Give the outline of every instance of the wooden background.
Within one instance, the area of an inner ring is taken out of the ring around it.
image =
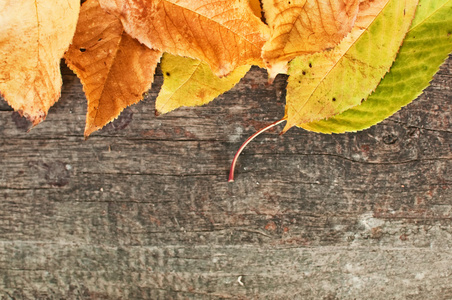
[[[83,140],[86,103],[79,80],[63,66],[64,85],[61,99],[51,110],[46,121],[27,133],[29,124],[12,111],[4,101],[0,100],[0,299],[452,299],[452,134],[451,122],[452,100],[452,58],[448,59],[431,85],[420,98],[381,124],[363,132],[338,135],[324,135],[293,129],[279,137],[281,126],[261,136],[249,145],[240,158],[235,183],[227,183],[228,168],[235,151],[250,134],[283,116],[285,78],[279,76],[273,85],[267,85],[265,72],[255,68],[233,89],[205,107],[181,109],[164,116],[154,117],[154,101],[163,76],[157,75],[154,87],[144,101],[125,110],[118,120],[87,140]]]

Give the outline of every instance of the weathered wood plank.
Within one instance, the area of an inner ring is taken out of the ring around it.
[[[233,247],[188,247],[168,246],[164,248],[156,247],[131,247],[83,246],[75,244],[7,244],[1,243],[0,252],[15,264],[9,265],[4,283],[8,286],[22,286],[23,289],[10,291],[6,296],[17,298],[28,298],[103,299],[249,299],[267,297],[285,299],[413,299],[451,298],[452,294],[450,283],[450,252],[415,249],[400,249],[377,247],[352,248],[328,247],[321,249],[304,248],[284,249],[258,248],[245,246]]]
[[[452,297],[452,214],[452,133],[451,126],[452,96],[452,61],[450,57],[425,93],[417,100],[386,121],[363,132],[338,135],[321,135],[294,129],[281,137],[276,129],[258,138],[241,155],[235,183],[226,183],[230,160],[242,141],[256,130],[281,117],[284,109],[284,77],[277,78],[275,85],[267,85],[264,72],[254,68],[237,87],[205,107],[181,109],[164,116],[155,117],[153,104],[162,78],[157,75],[155,86],[143,102],[130,108],[114,123],[84,142],[83,133],[86,106],[80,83],[67,69],[62,99],[52,108],[47,120],[27,133],[28,125],[0,101],[0,299],[180,299],[255,298],[336,299],[447,299]]]

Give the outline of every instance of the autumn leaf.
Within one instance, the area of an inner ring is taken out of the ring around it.
[[[177,56],[167,53],[162,57],[161,67],[164,78],[164,83],[161,88],[155,104],[157,114],[164,114],[183,106],[200,106],[209,103],[221,94],[229,90],[238,83],[243,76],[247,73],[251,66],[247,65],[241,66],[236,69],[226,76],[220,78],[213,73],[207,63],[186,57]],[[262,17],[260,4],[259,0],[249,0],[249,4],[254,14],[260,18]]]
[[[203,105],[233,87],[246,73],[252,64],[268,68],[271,78],[279,72],[284,72],[289,61],[285,117],[260,130],[246,141],[237,153],[231,165],[232,177],[235,163],[240,152],[255,136],[287,120],[285,131],[294,126],[327,133],[360,130],[382,120],[408,103],[425,88],[440,64],[452,49],[452,0],[421,0],[418,6],[418,0],[347,0],[335,1],[313,0],[263,0],[263,16],[261,4],[258,0],[87,0],[82,7],[76,30],[79,2],[74,0],[30,1],[5,1],[0,12],[0,55],[0,90],[12,107],[29,118],[35,125],[44,119],[50,106],[58,99],[61,85],[58,63],[73,37],[72,44],[65,56],[68,65],[81,79],[88,102],[85,137],[117,117],[124,108],[139,101],[152,84],[155,68],[163,52],[167,52],[161,64],[164,82],[156,102],[157,112],[164,113],[181,106]],[[269,26],[261,22],[261,18],[268,22]],[[411,25],[417,6],[418,10]]]
[[[72,43],[65,57],[67,64],[77,75],[81,79],[88,102],[88,107],[85,132],[86,137],[116,118],[124,108],[141,100],[144,92],[151,88],[155,68],[162,54],[160,51],[149,49],[125,33],[121,23],[118,18],[105,12],[100,6],[97,0],[89,0],[82,5],[76,32]]]
[[[219,76],[225,76],[237,67],[243,65],[263,65],[261,54],[261,48],[269,36],[268,27],[253,14],[248,1],[238,0],[202,0],[198,1],[186,0],[151,0],[147,1],[139,0],[101,0],[100,2],[103,8],[119,17],[124,25],[125,31],[150,48],[156,49],[176,55],[191,57],[208,63],[215,74]]]
[[[363,103],[329,119],[301,125],[302,128],[312,131],[326,133],[341,133],[366,129],[390,116],[419,96],[428,85],[440,66],[452,51],[452,0],[420,0],[415,18],[396,59],[390,71],[381,82],[374,93]]]
[[[351,30],[354,24],[358,11],[359,0],[330,1],[316,0],[263,0],[263,4],[266,20],[270,27],[271,33],[271,37],[266,43],[263,48],[263,58],[269,71],[270,77],[273,78],[279,73],[287,73],[287,62],[298,56],[317,52],[335,47]]]
[[[35,125],[44,120],[50,107],[59,99],[61,90],[62,82],[60,71],[60,60],[71,42],[75,30],[80,6],[79,0],[56,0],[52,1],[34,0],[24,0],[20,1],[7,1],[0,4],[0,91],[7,102],[16,110],[26,117]]]
[[[391,66],[414,16],[418,0],[401,1],[393,0],[377,0],[372,2],[365,1],[360,4],[360,8],[355,25],[350,34],[333,50],[307,56],[302,56],[295,59],[290,63],[286,102],[286,114],[284,118],[288,120],[284,132],[295,125],[299,126],[303,124],[331,117],[359,104],[366,99],[371,92],[375,90],[379,83]]]
[[[228,75],[224,77],[220,78],[215,75],[206,63],[194,59],[177,56],[165,53],[162,59],[161,67],[164,77],[164,82],[156,101],[156,109],[159,114],[166,113],[182,106],[200,106],[208,103],[221,94],[229,90],[238,83],[243,76],[247,73],[251,66],[240,66]]]

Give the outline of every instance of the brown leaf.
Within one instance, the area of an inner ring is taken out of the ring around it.
[[[287,62],[299,55],[308,54],[317,52],[334,47],[351,31],[357,15],[359,6],[359,0],[344,0],[340,1],[314,0],[263,0],[265,15],[271,31],[271,37],[264,46],[263,51],[263,58],[266,64],[272,79],[279,73],[286,73],[287,69]]]
[[[65,56],[68,65],[81,79],[88,102],[88,107],[85,132],[86,137],[116,118],[124,108],[141,100],[142,94],[151,88],[155,68],[162,54],[160,51],[149,49],[125,33],[122,25],[118,18],[105,12],[100,6],[98,0],[88,0],[82,6],[75,36],[73,42]]]
[[[80,6],[79,0],[53,0],[50,6],[48,1],[28,0],[2,2],[0,12],[0,90],[6,101],[16,110],[26,117],[35,125],[44,120],[50,107],[59,99],[62,82],[59,65],[60,60],[72,39],[75,29]]]
[[[247,0],[201,0],[197,1],[189,0],[100,0],[102,7],[119,16],[127,32],[149,47],[176,55],[186,56],[207,62],[217,76],[225,76],[240,65],[263,65],[261,54],[261,49],[268,36],[268,28],[253,13]]]

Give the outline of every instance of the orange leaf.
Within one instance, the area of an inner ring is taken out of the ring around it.
[[[262,13],[261,4],[259,0],[249,0],[249,4],[253,12],[257,17],[262,18]]]
[[[156,49],[176,55],[186,56],[207,62],[216,75],[225,76],[238,66],[256,64],[262,66],[261,49],[268,36],[268,28],[253,14],[248,1],[238,0],[150,0],[146,1],[140,0],[100,0],[102,7],[120,17],[126,31],[141,42],[151,48]]]
[[[35,125],[44,120],[50,107],[59,99],[61,90],[62,82],[59,65],[60,60],[72,39],[75,29],[80,6],[79,0],[55,0],[51,2],[41,0],[3,1],[0,11],[0,90],[6,101],[16,110],[26,117]]]
[[[88,107],[85,132],[85,138],[93,132],[99,129],[116,118],[124,108],[141,100],[142,94],[151,88],[155,68],[162,54],[160,51],[149,49],[125,33],[122,25],[118,18],[105,12],[100,6],[98,0],[88,0],[82,6],[79,20],[73,42],[65,56],[68,65],[77,75],[81,79],[88,102]]]
[[[336,46],[351,30],[355,21],[359,6],[359,0],[328,1],[324,0],[263,0],[265,16],[271,31],[271,37],[266,43],[263,49],[263,58],[266,64],[272,79],[280,72],[287,73],[287,62],[299,55],[314,53]]]

